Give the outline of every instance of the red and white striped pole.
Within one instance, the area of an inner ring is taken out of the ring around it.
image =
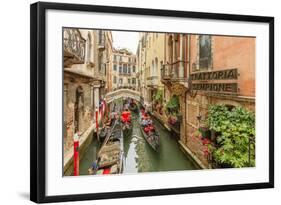
[[[79,174],[79,136],[76,132],[74,135],[74,160],[73,158],[74,162],[74,176],[78,176]]]
[[[98,111],[99,111],[97,107],[96,108],[96,112],[95,110],[96,114],[96,128],[97,138],[99,142],[99,136],[98,129],[99,129],[98,126],[99,128],[98,123]]]

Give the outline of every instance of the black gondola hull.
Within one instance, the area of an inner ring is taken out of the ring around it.
[[[146,141],[150,146],[153,150],[158,151],[160,146],[159,146],[160,144],[159,137],[157,133],[155,132],[153,133],[149,136],[146,134],[142,126],[141,125],[140,129],[142,133],[142,134]]]

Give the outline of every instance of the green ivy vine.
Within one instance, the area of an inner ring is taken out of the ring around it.
[[[216,161],[222,164],[227,164],[235,168],[242,167],[255,166],[255,115],[251,112],[242,107],[236,107],[230,110],[227,106],[223,105],[210,105],[208,111],[207,123],[210,129],[215,131],[219,135],[216,139],[218,145],[213,151],[213,156]],[[250,165],[249,162],[249,139],[250,141],[250,161]]]
[[[167,103],[165,107],[169,114],[170,113],[178,113],[179,107],[180,105],[178,96],[173,95]]]
[[[161,90],[157,90],[156,94],[153,96],[153,99],[158,102],[162,102],[163,98],[163,91]]]

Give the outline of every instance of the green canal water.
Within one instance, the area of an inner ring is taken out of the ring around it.
[[[153,120],[160,137],[160,149],[157,153],[150,147],[143,137],[140,128],[137,115],[133,113],[132,117],[133,121],[133,130],[132,135],[124,139],[124,152],[125,158],[124,165],[124,169],[123,173],[133,173],[146,172],[167,171],[192,170],[199,169],[192,159],[188,157],[181,151],[180,146],[177,141],[175,136],[170,133],[158,120]],[[91,165],[94,159],[96,159],[96,154],[98,147],[98,142],[94,139],[88,148],[83,158],[80,162],[80,175],[88,175],[88,169]]]

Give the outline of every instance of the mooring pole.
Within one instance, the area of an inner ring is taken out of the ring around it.
[[[79,174],[79,136],[76,132],[74,135],[74,160],[73,158],[74,164],[74,176],[78,176]]]
[[[99,135],[98,128],[99,130],[98,121],[98,109],[96,106],[96,112],[95,110],[96,114],[96,128],[97,138],[99,142]]]

